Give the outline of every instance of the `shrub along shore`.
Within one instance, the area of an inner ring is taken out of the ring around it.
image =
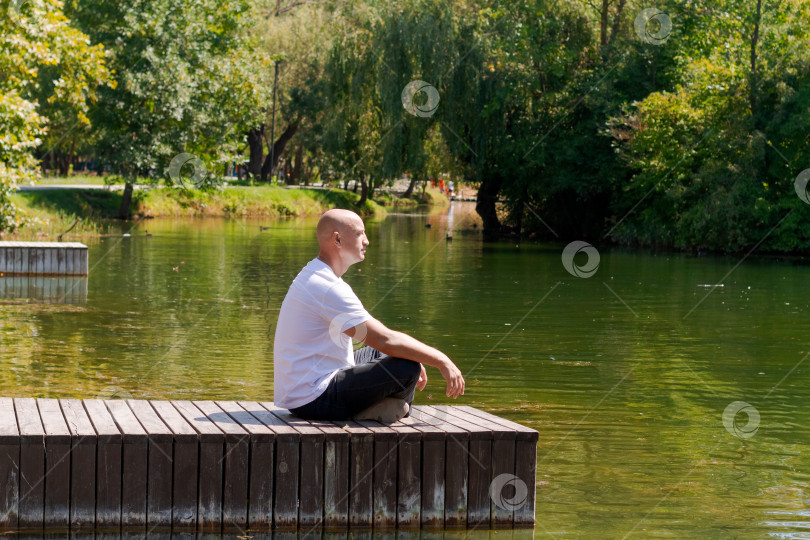
[[[430,190],[425,194],[415,193],[413,198],[403,199],[382,192],[358,207],[359,194],[340,189],[289,188],[274,186],[235,186],[220,190],[203,190],[168,187],[139,190],[135,192],[132,210],[134,219],[146,217],[295,217],[320,214],[331,208],[349,208],[364,216],[385,214],[387,207],[413,207],[423,204],[435,205],[449,203],[438,191]],[[12,233],[0,233],[0,240],[56,240],[61,234],[64,239],[105,234],[110,225],[115,223],[122,196],[122,191],[94,189],[55,189],[17,192],[10,199],[25,214],[26,224]]]

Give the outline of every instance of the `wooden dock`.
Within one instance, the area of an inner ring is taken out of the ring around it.
[[[0,276],[86,276],[88,272],[88,249],[86,245],[75,242],[16,242],[0,241]]]
[[[151,532],[184,531],[213,532],[347,530],[505,528],[534,526],[537,431],[471,407],[415,406],[410,417],[387,427],[375,422],[304,421],[269,403],[245,402],[0,398],[0,531],[44,531]]]

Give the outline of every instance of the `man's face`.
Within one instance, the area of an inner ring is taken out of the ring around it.
[[[341,249],[344,259],[349,264],[354,264],[365,259],[366,248],[369,244],[362,219],[358,218],[352,221],[346,226],[344,233],[340,235]]]

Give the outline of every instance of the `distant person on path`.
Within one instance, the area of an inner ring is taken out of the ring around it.
[[[362,219],[353,211],[334,209],[323,214],[317,225],[319,255],[305,266],[292,283],[282,304],[276,329],[274,345],[274,402],[305,419],[343,420],[350,419],[371,419],[387,423],[395,422],[408,414],[417,387],[422,391],[428,381],[423,364],[438,368],[447,382],[446,395],[455,398],[464,393],[465,382],[459,369],[445,354],[403,333],[389,329],[367,312],[351,288],[341,277],[351,265],[363,261],[368,243]],[[367,346],[353,352],[352,338]]]

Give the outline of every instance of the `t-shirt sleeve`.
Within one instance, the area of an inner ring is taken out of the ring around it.
[[[341,282],[332,287],[325,296],[322,306],[323,310],[322,315],[329,326],[329,335],[342,333],[370,319],[371,315],[366,311],[358,297],[354,293],[348,284]]]

